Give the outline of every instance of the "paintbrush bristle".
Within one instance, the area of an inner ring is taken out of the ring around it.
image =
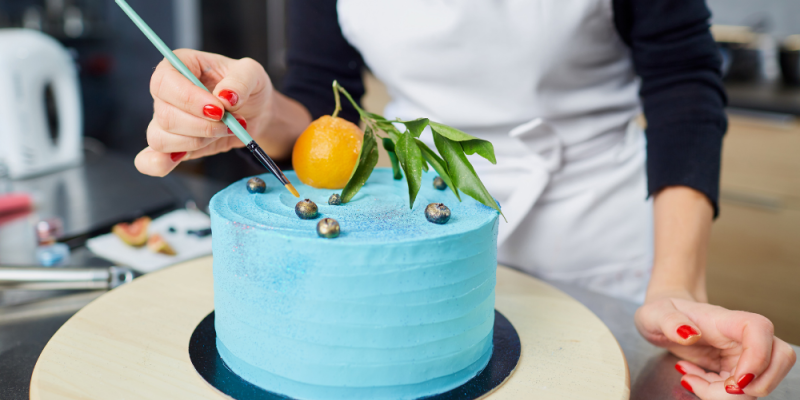
[[[298,198],[300,197],[299,193],[290,182],[284,186],[294,195],[294,196]]]

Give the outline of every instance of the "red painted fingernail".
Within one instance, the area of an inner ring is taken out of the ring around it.
[[[237,120],[240,124],[246,131],[247,128],[247,124],[245,120],[243,119],[237,119]],[[234,134],[232,130],[229,127],[228,129],[228,133],[232,135],[233,134]]]
[[[692,393],[694,393],[694,392],[691,386],[687,382],[682,380],[681,383],[682,386],[688,391]]]
[[[744,392],[739,388],[733,385],[727,385],[725,388],[726,392],[729,394],[744,394]]]
[[[214,105],[207,105],[203,107],[203,112],[206,117],[211,118],[217,120],[221,120],[223,116],[224,113],[222,109]]]
[[[224,99],[228,101],[231,105],[231,106],[235,106],[238,103],[239,99],[238,95],[234,92],[226,89],[227,90],[222,90],[218,95],[219,97]]]
[[[695,329],[690,326],[686,325],[681,325],[677,330],[678,335],[682,338],[687,340],[690,336],[694,336],[698,335],[698,333]]]
[[[173,152],[175,153],[171,153],[171,158],[173,162],[177,162],[183,158],[187,153],[188,152]]]
[[[679,364],[675,364],[675,368],[677,371],[683,375],[687,374],[686,373],[686,372]]]
[[[743,389],[752,382],[755,377],[753,373],[748,373],[743,376],[738,380],[737,384],[740,389]]]

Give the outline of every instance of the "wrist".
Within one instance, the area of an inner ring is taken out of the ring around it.
[[[693,301],[698,301],[697,296],[688,289],[681,287],[649,287],[646,294],[645,304],[665,299],[681,299]]]
[[[653,274],[647,289],[645,303],[666,298],[677,298],[701,302],[707,302],[705,268],[698,266],[691,267],[690,263],[681,263],[681,265],[670,266],[662,263],[654,265]]]
[[[259,130],[253,133],[254,137],[268,154],[275,159],[284,160],[290,160],[293,146],[299,136],[311,121],[310,113],[298,102],[272,89],[264,101],[262,121],[259,125]]]
[[[665,188],[657,194],[654,202],[655,250],[652,276],[647,295],[648,301],[668,297],[688,299],[703,302],[707,301],[705,268],[707,247],[713,213],[707,198],[701,193],[687,187],[675,186]]]

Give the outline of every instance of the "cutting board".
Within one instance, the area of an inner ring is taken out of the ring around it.
[[[204,380],[195,370],[188,354],[189,338],[199,322],[213,310],[212,258],[206,257],[147,275],[105,294],[82,309],[63,325],[45,347],[35,367],[31,382],[31,399],[105,399],[128,398],[169,399],[229,399]],[[623,400],[629,398],[630,386],[628,369],[623,352],[607,327],[582,304],[549,285],[522,273],[500,266],[497,272],[496,308],[510,320],[519,334],[522,346],[520,361],[516,369],[503,385],[484,397],[488,399],[570,399]]]

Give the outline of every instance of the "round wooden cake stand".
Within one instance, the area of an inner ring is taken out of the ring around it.
[[[37,362],[32,376],[30,393],[32,399],[225,399],[229,398],[209,385],[195,370],[188,352],[190,337],[197,326],[213,309],[212,259],[208,257],[175,266],[137,279],[100,297],[82,309],[63,325],[45,347]],[[630,388],[628,369],[622,350],[607,327],[583,305],[553,287],[519,272],[500,266],[497,273],[496,308],[510,320],[519,334],[522,346],[520,361],[516,369],[503,385],[484,397],[490,399],[598,399],[621,400],[629,398]]]

